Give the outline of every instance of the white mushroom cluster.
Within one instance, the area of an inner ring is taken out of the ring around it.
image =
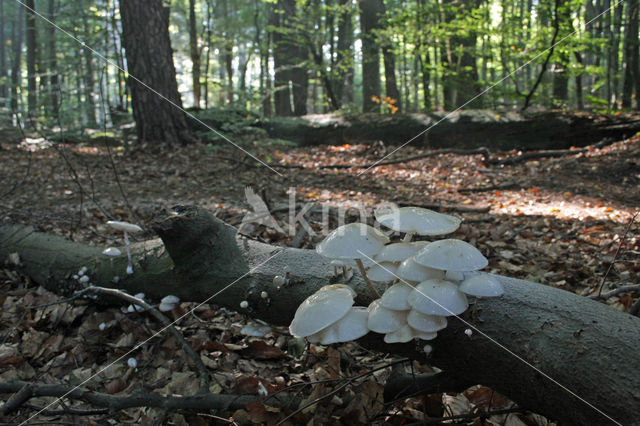
[[[327,344],[357,339],[370,331],[385,334],[385,343],[407,342],[413,339],[432,340],[447,324],[447,317],[461,314],[469,307],[467,295],[482,297],[500,296],[504,291],[499,281],[490,275],[478,271],[488,265],[487,259],[472,245],[458,239],[447,239],[430,242],[410,242],[413,235],[444,235],[455,231],[461,225],[458,218],[417,207],[405,207],[376,213],[376,220],[395,231],[406,233],[402,242],[389,244],[389,240],[383,233],[366,224],[350,224],[337,228],[317,246],[318,253],[333,259],[355,259],[366,282],[384,282],[389,286],[383,295],[372,302],[368,308],[353,307],[354,290],[344,285],[332,285],[323,287],[300,305],[290,326],[291,333],[296,337],[305,337],[312,343]],[[365,270],[363,259],[373,261],[373,265]],[[371,284],[370,289],[377,295]]]

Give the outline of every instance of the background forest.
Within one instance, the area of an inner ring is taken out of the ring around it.
[[[232,106],[270,117],[337,111],[390,113],[441,110],[451,111],[459,107],[501,109],[534,107],[613,110],[637,107],[640,75],[638,36],[638,1],[584,0],[466,0],[462,1],[332,0],[176,0],[165,4],[170,15],[170,32],[179,89],[185,106],[199,108]],[[32,118],[72,126],[119,122],[118,114],[130,108],[119,4],[112,0],[85,1],[29,0],[0,2],[0,95],[4,109],[26,113]],[[99,107],[101,93],[108,108]],[[31,8],[47,20],[37,18]]]

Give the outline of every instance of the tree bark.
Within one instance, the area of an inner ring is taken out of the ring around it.
[[[28,112],[30,116],[29,122],[35,121],[38,115],[37,94],[36,48],[37,50],[35,15],[35,4],[34,0],[25,0],[26,12],[26,51],[27,79],[27,98]]]
[[[24,29],[23,8],[18,6],[16,14],[16,18],[13,22],[12,29],[12,47],[13,53],[11,75],[10,102],[11,113],[18,114],[19,102],[18,88],[21,84],[21,62]]]
[[[128,83],[131,89],[132,105],[139,141],[172,144],[185,144],[196,142],[188,127],[177,87],[176,76],[168,30],[169,12],[163,5],[162,0],[120,0],[120,10],[122,18],[123,38],[129,74]]]
[[[192,63],[192,80],[193,100],[193,104],[196,108],[200,108],[200,50],[198,44],[198,38],[196,22],[195,4],[195,0],[189,0],[189,37],[190,55]]]
[[[375,30],[379,28],[379,16],[383,13],[382,0],[359,0],[361,29],[362,49],[362,80],[363,112],[380,112],[380,97],[381,93],[380,80],[380,58],[379,45]]]
[[[631,108],[632,104],[632,96],[640,83],[637,79],[638,75],[639,55],[638,48],[638,35],[639,27],[638,23],[639,7],[639,0],[629,0],[628,5],[628,23],[626,26],[624,45],[624,61],[625,59],[622,101],[622,108]],[[637,98],[636,105],[640,105]]]
[[[6,39],[5,28],[7,28],[7,23],[8,21],[5,15],[4,6],[4,2],[0,2],[0,25],[2,28],[0,31],[0,105],[5,106],[4,102],[8,95],[8,91],[7,78],[8,74],[6,58]]]
[[[48,66],[49,72],[49,98],[47,104],[52,117],[58,117],[59,111],[58,99],[59,83],[58,75],[57,54],[56,31],[56,27],[53,25],[49,25],[48,33],[48,50],[49,62]],[[52,22],[56,22],[56,0],[49,0],[48,5],[48,19]]]
[[[640,398],[640,358],[637,353],[640,319],[569,292],[534,283],[497,276],[505,288],[503,297],[478,300],[474,315],[468,311],[461,316],[466,322],[452,318],[447,328],[438,333],[438,338],[428,343],[434,348],[429,359],[420,350],[425,342],[387,345],[379,335],[371,333],[359,341],[368,347],[431,363],[462,382],[483,384],[511,398],[522,407],[571,424],[590,425],[614,424],[612,420],[624,424],[640,424],[640,413],[637,409]],[[308,296],[330,280],[333,269],[329,261],[314,251],[273,246],[239,236],[236,229],[220,221],[202,208],[182,207],[157,215],[152,226],[161,238],[134,245],[135,273],[122,279],[117,286],[131,293],[142,291],[155,300],[172,293],[186,301],[208,301],[237,310],[242,299],[249,302],[248,314],[273,324],[288,325],[298,305]],[[69,277],[81,266],[88,266],[92,283],[113,288],[111,277],[126,267],[127,258],[117,259],[113,265],[101,254],[102,248],[90,247],[20,226],[5,225],[0,227],[0,259],[5,259],[9,253],[19,253],[23,270],[37,283],[59,292],[74,282]],[[357,292],[356,304],[366,306],[370,301],[362,280],[357,274],[349,283]],[[278,288],[273,285],[273,276],[282,274],[288,267],[294,284]],[[470,324],[478,329],[471,337],[464,333]],[[260,297],[262,291],[268,291],[270,303]]]

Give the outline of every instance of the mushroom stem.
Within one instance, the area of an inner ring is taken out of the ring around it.
[[[131,254],[130,249],[130,245],[128,235],[126,231],[124,231],[124,235],[125,245],[128,261],[127,273],[132,273],[133,271]]]
[[[370,280],[367,275],[362,260],[358,258],[355,259],[355,260],[359,270],[371,292],[373,293],[376,298],[380,298],[381,297],[377,290],[375,288]]]
[[[413,232],[407,232],[404,237],[402,241],[403,242],[409,242],[411,241],[414,234]]]

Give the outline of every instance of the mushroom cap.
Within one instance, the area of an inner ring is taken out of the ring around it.
[[[393,281],[396,277],[396,271],[398,267],[395,263],[389,262],[381,262],[376,264],[375,264],[366,270],[368,278],[373,281],[379,281],[384,282]]]
[[[158,310],[159,310],[162,312],[167,312],[172,310],[175,309],[176,305],[172,303],[162,303],[158,306]]]
[[[410,326],[416,330],[420,332],[429,333],[433,333],[439,330],[446,328],[447,324],[447,319],[443,316],[432,315],[422,314],[421,312],[412,309],[409,313],[407,317],[407,321]]]
[[[440,270],[424,266],[416,262],[412,256],[401,263],[396,272],[397,276],[403,279],[411,281],[419,282],[431,279],[440,279],[444,277],[444,272]]]
[[[177,296],[171,295],[167,295],[161,299],[161,303],[164,304],[175,304],[180,302],[180,300]]]
[[[445,239],[429,243],[414,256],[414,260],[421,265],[437,269],[451,271],[475,271],[483,268],[488,265],[488,260],[483,256],[481,252],[472,245],[464,241],[455,239]]]
[[[459,286],[460,291],[470,295],[484,297],[496,297],[501,295],[504,293],[504,289],[500,282],[494,277],[485,273],[481,273],[472,276],[462,281]]]
[[[465,276],[463,272],[459,271],[450,271],[450,270],[445,272],[444,280],[445,279],[454,282],[460,282],[464,280]]]
[[[336,322],[347,314],[354,302],[354,291],[348,287],[343,285],[331,285],[323,287],[303,301],[297,309],[289,329],[291,333],[294,337],[307,337],[323,329]]]
[[[460,226],[461,220],[453,216],[440,213],[420,207],[402,207],[397,209],[381,210],[374,213],[377,221],[383,225],[396,231],[402,232],[415,233],[421,235],[441,235],[453,232]]]
[[[409,303],[413,309],[425,314],[431,315],[446,316],[459,315],[467,309],[468,305],[466,295],[460,291],[456,285],[450,282],[443,280],[426,280],[417,285],[409,297]]]
[[[396,330],[385,334],[384,341],[387,343],[405,343],[411,341],[415,337],[412,328],[407,324],[405,324]]]
[[[386,290],[380,299],[380,306],[392,310],[398,310],[402,311],[411,309],[411,308],[408,302],[408,298],[414,287],[406,283],[400,282],[393,285]]]
[[[323,256],[334,259],[359,259],[371,257],[381,250],[383,246],[389,242],[389,238],[378,230],[368,225],[361,223],[351,223],[337,228],[333,231],[321,242],[316,247],[316,251]]]
[[[362,307],[351,307],[346,315],[336,322],[312,335],[307,338],[310,342],[324,345],[328,345],[333,343],[344,342],[355,340],[367,334],[369,330],[367,326],[368,316],[368,312],[366,308]]]
[[[135,232],[141,232],[142,228],[139,226],[131,223],[120,221],[108,221],[106,224],[114,229],[121,231],[134,233]]]
[[[409,325],[405,324],[397,330],[393,332],[385,334],[384,341],[387,343],[405,343],[410,341],[413,339],[431,340],[437,338],[437,333],[433,332],[434,333],[422,332],[415,329]]]
[[[416,254],[419,250],[425,246],[428,242],[422,241],[417,242],[404,242],[389,244],[383,247],[373,258],[378,262],[401,262]]]
[[[368,309],[368,326],[369,330],[379,333],[389,333],[398,329],[403,325],[407,323],[406,319],[408,311],[396,311],[385,308],[380,305],[380,298],[372,302],[367,309]]]
[[[115,256],[119,256],[123,253],[120,250],[114,247],[109,247],[103,251],[102,254],[115,257]]]

